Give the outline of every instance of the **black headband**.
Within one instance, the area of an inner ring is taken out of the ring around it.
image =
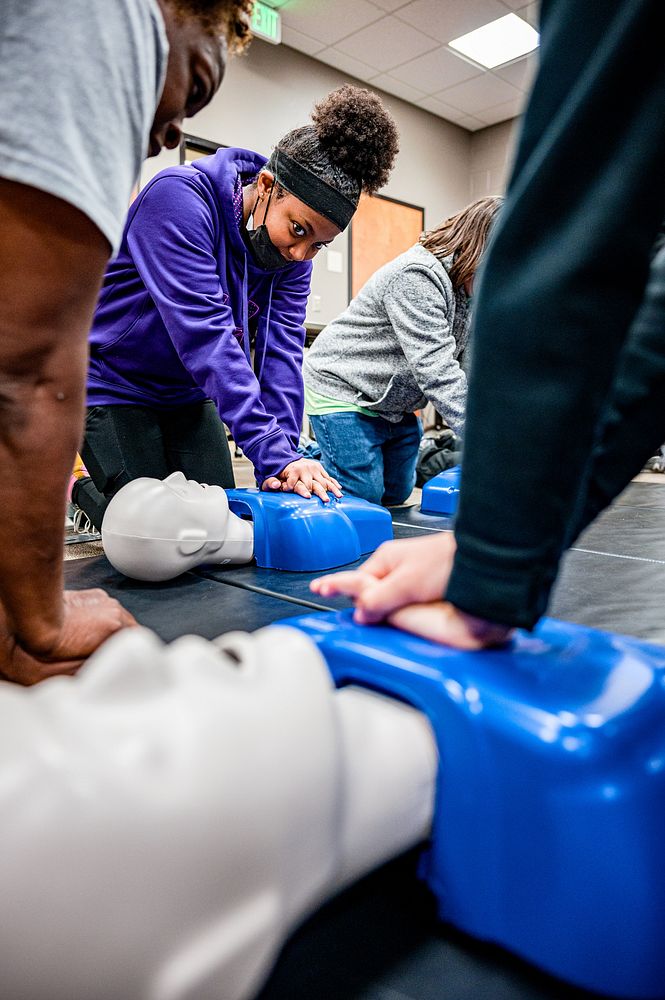
[[[275,179],[284,189],[336,225],[340,230],[344,230],[350,222],[357,208],[357,201],[347,197],[283,151],[275,150],[265,168],[274,173]]]

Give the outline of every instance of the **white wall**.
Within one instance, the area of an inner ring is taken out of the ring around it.
[[[345,81],[365,85],[328,66],[284,46],[273,46],[255,39],[247,55],[230,61],[222,88],[208,107],[184,126],[188,133],[224,144],[250,148],[267,156],[284,132],[307,123],[314,103]],[[470,177],[491,174],[492,184],[504,175],[510,131],[500,124],[475,135],[399,99],[378,91],[396,120],[400,135],[400,152],[391,178],[381,193],[425,208],[425,227],[431,228],[484,192],[472,193]],[[316,257],[308,318],[313,323],[326,323],[348,305],[348,234],[342,234],[330,247],[343,255],[342,273],[327,271],[325,250]],[[146,163],[142,176],[142,185],[161,168],[178,163],[178,151],[166,151]],[[318,311],[311,310],[316,295]],[[485,133],[491,133],[486,141],[479,138]]]
[[[488,195],[501,194],[505,189],[509,175],[519,123],[516,118],[481,130],[471,135],[471,157],[469,179],[469,200],[475,200]]]

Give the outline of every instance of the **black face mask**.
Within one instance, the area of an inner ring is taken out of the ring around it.
[[[270,238],[265,222],[272,197],[273,185],[271,189],[263,223],[259,226],[250,231],[246,231],[247,244],[257,265],[264,270],[271,271],[277,270],[289,265],[290,261],[286,260]],[[258,202],[258,197],[251,214],[253,220]]]

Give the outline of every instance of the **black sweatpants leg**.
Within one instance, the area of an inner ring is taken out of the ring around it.
[[[92,480],[85,490],[77,491],[77,502],[96,526],[111,498],[128,482],[141,477],[163,479],[175,471],[181,471],[189,479],[231,489],[235,484],[231,459],[224,426],[212,401],[199,403],[163,411],[134,405],[96,406],[88,409],[81,456]]]
[[[93,527],[100,531],[103,516],[108,502],[104,496],[98,491],[90,477],[82,477],[73,484],[71,495],[72,502],[83,511]]]

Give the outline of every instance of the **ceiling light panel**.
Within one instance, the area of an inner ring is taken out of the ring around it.
[[[539,34],[528,23],[514,13],[510,13],[449,42],[448,47],[485,67],[491,69],[521,57],[537,48],[539,41]]]

